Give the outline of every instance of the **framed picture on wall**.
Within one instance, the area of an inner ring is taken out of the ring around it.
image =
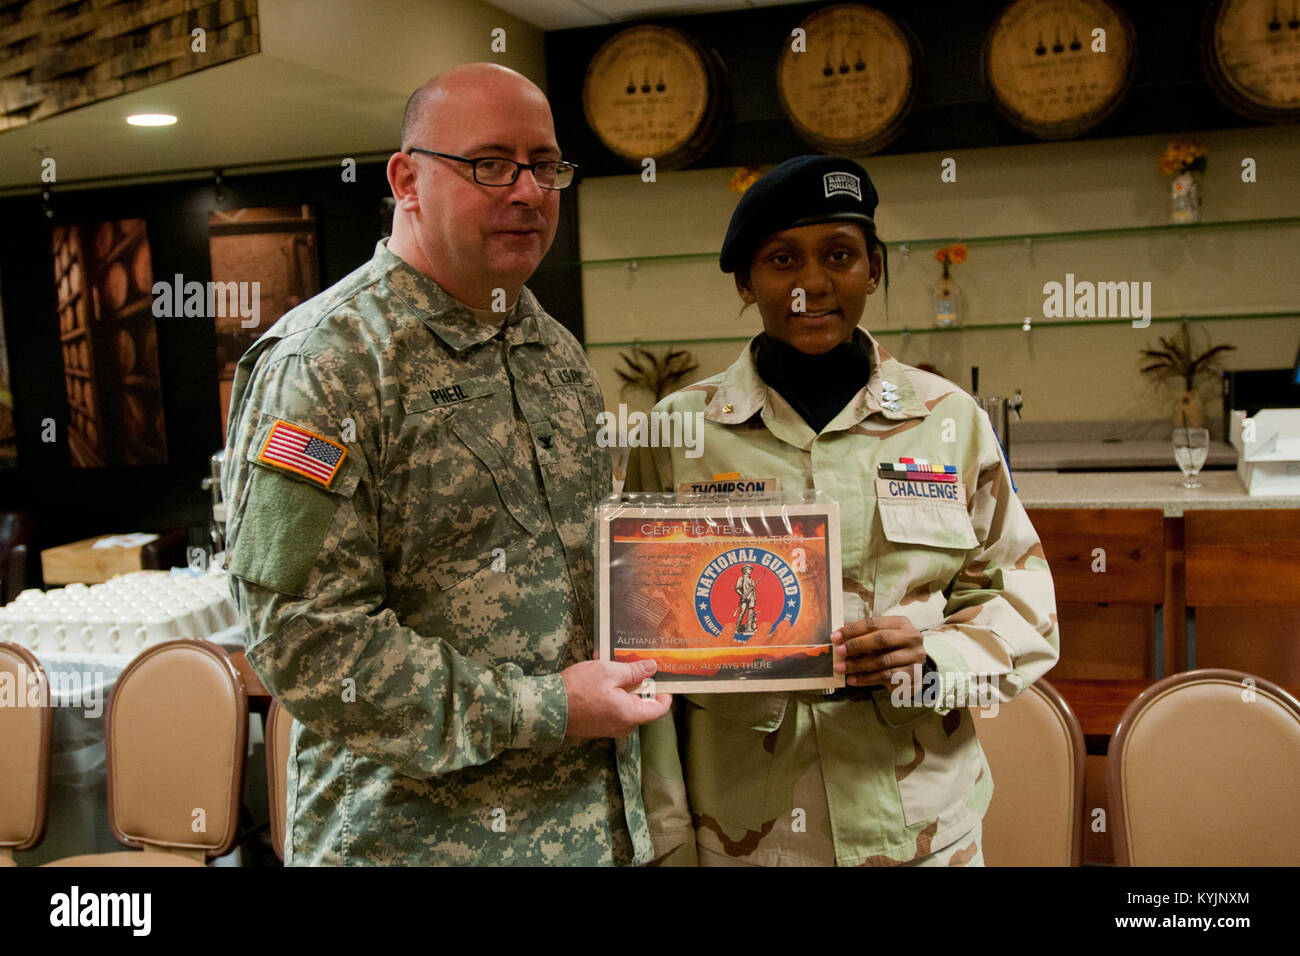
[[[144,219],[124,219],[87,226],[65,225],[54,228],[52,239],[55,292],[68,407],[68,444],[72,465],[81,468],[159,465],[167,463],[167,446],[158,357],[156,323],[152,309],[153,275],[150,247]]]
[[[281,316],[320,291],[320,273],[315,214],[309,205],[216,210],[209,214],[209,245],[213,283],[238,282],[241,308],[229,314],[214,316],[217,343],[221,425],[224,436],[235,369],[242,354]],[[242,308],[246,304],[255,304],[253,309]]]

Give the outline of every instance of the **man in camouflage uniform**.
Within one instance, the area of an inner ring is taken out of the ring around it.
[[[403,151],[390,158],[387,174],[396,200],[393,234],[366,265],[282,318],[241,358],[233,387],[223,491],[229,507],[227,566],[244,620],[248,661],[295,720],[288,771],[287,864],[496,863],[628,864],[649,859],[651,848],[640,793],[637,726],[666,712],[669,699],[644,700],[631,693],[654,668],[592,661],[592,508],[612,484],[608,455],[594,441],[602,397],[582,349],[523,286],[554,238],[563,171],[548,105],[539,89],[517,73],[491,64],[469,64],[437,76],[411,96],[403,126]]]

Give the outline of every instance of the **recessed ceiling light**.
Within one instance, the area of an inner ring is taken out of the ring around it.
[[[136,126],[167,126],[175,124],[177,120],[176,115],[161,113],[132,114],[126,118],[128,124]]]

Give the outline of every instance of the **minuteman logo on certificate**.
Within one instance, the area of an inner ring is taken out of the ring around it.
[[[653,678],[657,692],[717,692],[827,689],[844,686],[843,676],[834,674],[830,634],[842,624],[838,507],[832,501],[807,504],[793,503],[643,506],[609,503],[601,505],[599,536],[600,659],[628,662],[653,658],[659,668]]]

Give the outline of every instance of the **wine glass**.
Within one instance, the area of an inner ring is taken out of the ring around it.
[[[1198,474],[1205,462],[1208,454],[1209,434],[1207,428],[1175,428],[1173,434],[1173,442],[1175,459],[1184,476],[1183,487],[1189,489],[1200,488],[1204,486],[1197,479]]]

